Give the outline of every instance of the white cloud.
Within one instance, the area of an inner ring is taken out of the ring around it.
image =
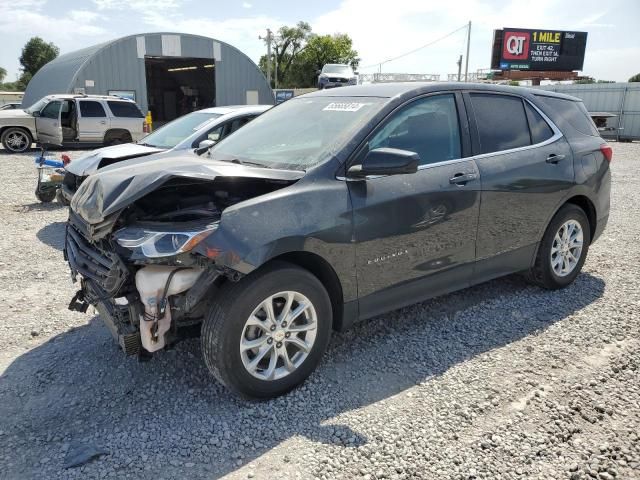
[[[469,72],[489,67],[493,30],[498,28],[509,27],[585,30],[590,34],[585,63],[585,74],[603,70],[599,67],[602,57],[598,49],[611,44],[613,40],[608,35],[601,38],[593,33],[600,29],[613,26],[610,13],[624,11],[633,16],[632,7],[619,0],[612,0],[607,4],[594,0],[537,0],[533,3],[529,0],[449,0],[442,2],[419,0],[394,0],[393,6],[381,8],[369,0],[343,0],[338,8],[321,15],[311,22],[314,30],[319,33],[330,33],[342,32],[350,35],[361,59],[361,66],[375,64],[412,50],[452,31],[472,19],[472,36]],[[461,31],[445,40],[406,57],[383,65],[383,72],[436,73],[446,80],[446,74],[456,72],[458,55],[465,53],[466,31]],[[618,74],[613,77],[603,74],[601,78],[625,79]],[[377,65],[361,71],[370,72],[377,70]],[[639,58],[638,49],[634,49],[636,55],[626,58]]]
[[[251,3],[247,2],[243,2],[242,5],[243,8],[247,9],[251,9],[253,5]]]

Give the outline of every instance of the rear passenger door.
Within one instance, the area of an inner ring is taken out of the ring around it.
[[[78,100],[79,109],[78,124],[78,137],[81,142],[102,142],[105,134],[109,127],[109,121],[105,110],[101,102],[93,100]]]
[[[519,96],[487,92],[465,92],[465,102],[469,112],[476,163],[482,180],[482,194],[477,242],[477,260],[473,282],[483,281],[516,271],[529,268],[537,245],[543,235],[548,219],[574,181],[572,153],[568,143],[556,126],[539,110],[527,100]]]
[[[144,116],[136,104],[130,101],[107,100],[107,105],[112,114],[110,120],[110,129],[120,129],[127,130],[131,135],[132,141],[136,141],[143,137],[143,132]]]

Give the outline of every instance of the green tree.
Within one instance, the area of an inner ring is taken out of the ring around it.
[[[635,75],[631,77],[630,77],[628,81],[631,82],[640,82],[640,73],[639,73]]]
[[[25,45],[19,60],[21,65],[22,73],[19,80],[15,82],[25,89],[31,79],[36,73],[41,68],[47,63],[57,57],[59,53],[59,48],[54,44],[45,42],[41,37],[32,37]]]
[[[272,60],[271,68],[274,73],[276,59],[278,66],[278,86],[284,88],[298,87],[302,88],[315,86],[317,75],[316,71],[326,63],[346,63],[356,67],[359,61],[356,51],[352,49],[352,41],[348,35],[344,34],[326,35],[320,36],[312,33],[310,25],[301,21],[294,27],[283,26],[279,30],[273,45]],[[267,56],[263,55],[259,62],[260,69],[266,74]]]
[[[2,67],[0,67],[0,83],[2,83],[6,77],[7,73],[6,69]]]

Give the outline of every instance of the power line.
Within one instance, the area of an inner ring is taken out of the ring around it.
[[[410,51],[395,57],[386,60],[362,67],[359,68],[364,69],[379,66],[381,66],[386,63],[405,57],[445,39],[458,32],[461,30],[468,28],[468,23],[462,26],[439,38],[421,46]]]

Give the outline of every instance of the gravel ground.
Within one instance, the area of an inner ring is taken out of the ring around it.
[[[96,315],[72,313],[65,308],[74,291],[61,253],[66,209],[34,202],[35,172],[30,155],[0,155],[5,169],[0,197],[3,226],[0,241],[0,276],[2,284],[0,331],[0,478],[86,479],[91,478],[152,479],[185,478],[264,478],[587,479],[640,479],[640,292],[640,221],[640,144],[613,144],[613,208],[608,229],[590,251],[583,273],[568,289],[552,293],[528,285],[518,276],[501,279],[382,316],[347,333],[334,335],[323,364],[301,388],[272,402],[244,402],[232,396],[213,380],[202,363],[198,341],[188,341],[144,364],[121,355]],[[102,453],[81,467],[65,469],[65,459],[83,449]]]

